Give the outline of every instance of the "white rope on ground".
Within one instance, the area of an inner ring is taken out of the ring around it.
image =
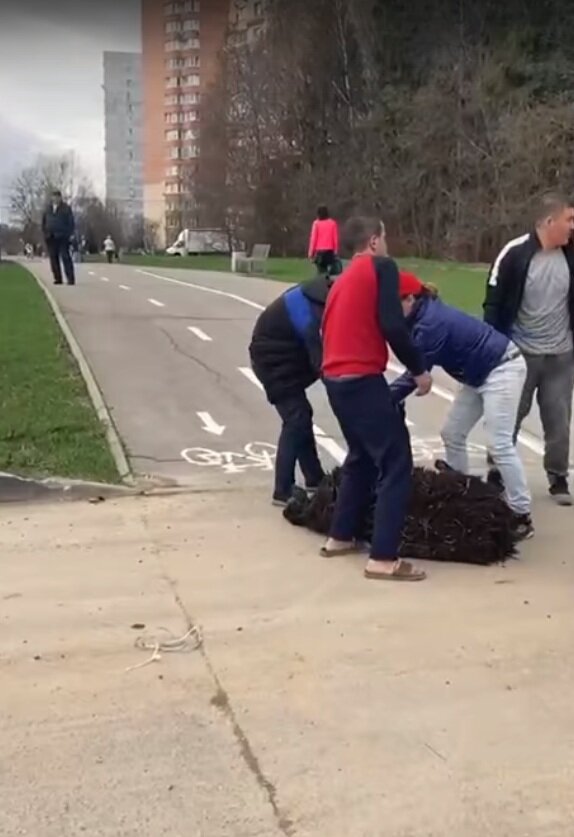
[[[144,650],[152,650],[152,655],[143,662],[127,667],[124,671],[129,672],[144,667],[151,663],[162,660],[162,653],[186,652],[196,650],[202,646],[203,638],[200,627],[193,625],[188,630],[182,637],[163,640],[144,636],[138,637],[134,643],[135,647]],[[158,629],[171,634],[169,630],[165,628]]]

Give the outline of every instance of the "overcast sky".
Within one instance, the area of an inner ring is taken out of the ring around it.
[[[75,150],[83,167],[103,196],[104,184],[104,140],[102,75],[103,50],[140,51],[140,0],[4,0],[0,0],[0,207],[6,204],[6,183],[20,167],[40,151]]]

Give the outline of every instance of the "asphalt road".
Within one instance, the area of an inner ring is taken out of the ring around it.
[[[279,425],[274,410],[268,406],[250,369],[247,349],[254,322],[261,309],[285,289],[282,283],[217,273],[135,267],[124,265],[85,264],[78,266],[78,285],[52,289],[63,313],[82,348],[100,386],[135,472],[199,488],[256,485],[269,483]],[[411,397],[407,405],[415,458],[428,462],[441,453],[439,430],[454,390],[453,383],[438,372],[433,394],[424,398]],[[328,468],[344,457],[344,444],[321,385],[311,389],[318,443]],[[522,450],[527,467],[539,469],[539,440],[530,436]],[[472,441],[471,455],[476,466],[484,462],[484,439],[480,427]],[[48,265],[40,261],[30,265],[42,281],[51,284]]]

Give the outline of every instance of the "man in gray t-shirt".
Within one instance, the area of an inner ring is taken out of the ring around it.
[[[536,218],[536,231],[513,240],[505,246],[495,261],[490,271],[484,308],[486,321],[510,337],[522,351],[526,359],[528,372],[517,417],[516,435],[523,420],[531,410],[533,399],[536,393],[544,432],[545,447],[544,466],[548,476],[550,495],[561,505],[572,505],[568,483],[571,412],[574,386],[574,252],[571,241],[574,225],[574,206],[560,194],[549,193],[541,199]],[[497,478],[491,471],[490,479]]]

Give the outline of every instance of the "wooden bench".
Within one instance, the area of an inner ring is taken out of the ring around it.
[[[267,261],[269,257],[271,246],[267,244],[255,244],[252,249],[251,255],[237,253],[235,261],[236,270],[240,272],[264,274]]]

